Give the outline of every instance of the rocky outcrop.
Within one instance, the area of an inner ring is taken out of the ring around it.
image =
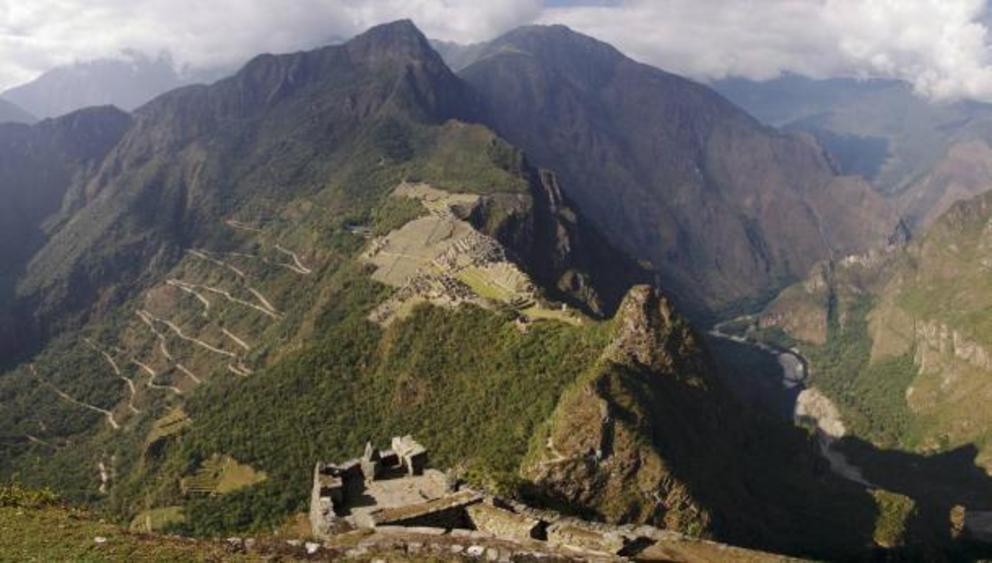
[[[831,400],[817,389],[811,387],[800,392],[796,400],[795,415],[797,419],[811,419],[815,421],[818,428],[825,434],[834,439],[841,438],[846,434],[846,430],[838,410]]]
[[[624,253],[617,251],[563,195],[558,178],[553,172],[535,169],[524,161],[521,166],[528,181],[528,194],[495,194],[483,196],[470,213],[469,220],[477,229],[495,238],[507,248],[513,260],[531,275],[537,283],[551,292],[554,299],[569,302],[596,316],[608,316],[615,311],[627,289],[633,284],[650,281],[651,273]]]
[[[615,335],[598,363],[580,383],[562,399],[548,429],[523,469],[524,476],[534,481],[547,497],[569,506],[584,509],[612,523],[647,523],[690,533],[705,532],[711,517],[696,497],[681,468],[672,465],[673,459],[702,467],[709,452],[720,447],[706,441],[713,436],[720,403],[711,396],[706,362],[697,338],[656,289],[637,285],[627,295],[614,318]]]
[[[962,361],[973,367],[985,370],[992,370],[992,355],[987,348],[965,336],[959,331],[937,321],[921,321],[916,324],[916,352],[914,360],[921,373],[938,373],[946,368],[947,359],[951,358]]]

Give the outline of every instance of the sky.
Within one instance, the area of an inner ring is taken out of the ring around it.
[[[152,55],[168,51],[177,63],[195,69],[235,65],[260,52],[283,52],[303,49],[351,36],[375,24],[410,17],[429,37],[465,43],[488,40],[514,27],[534,23],[561,23],[613,44],[635,59],[702,81],[732,76],[766,80],[787,71],[814,77],[846,76],[894,78],[910,81],[921,95],[937,100],[967,98],[992,101],[992,38],[987,0],[279,0],[0,0],[0,90],[22,83],[55,66],[104,57],[115,57],[129,48]]]

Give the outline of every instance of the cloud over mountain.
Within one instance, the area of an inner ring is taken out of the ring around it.
[[[462,42],[486,40],[517,25],[536,22],[562,23],[615,44],[637,59],[702,80],[734,75],[761,79],[787,71],[813,76],[869,76],[899,78],[912,82],[922,95],[940,99],[961,97],[992,100],[992,55],[989,48],[988,9],[985,0],[754,0],[742,3],[719,0],[489,0],[483,3],[470,0],[298,0],[289,4],[255,0],[39,0],[32,2],[0,0],[0,89],[25,81],[56,65],[115,55],[127,47],[154,54],[167,49],[178,62],[198,68],[236,63],[256,53],[299,50],[349,36],[370,25],[398,18],[412,18],[431,37]]]
[[[24,82],[55,66],[102,57],[116,57],[124,48],[155,54],[167,49],[179,63],[196,67],[227,66],[261,52],[283,52],[304,49],[348,37],[378,22],[410,17],[429,34],[461,42],[486,38],[538,16],[542,7],[538,0],[504,0],[482,3],[466,0],[369,0],[295,0],[289,3],[263,0],[77,0],[0,0],[0,89]]]
[[[992,76],[986,3],[982,0],[913,0],[885,1],[835,0],[763,0],[744,2],[726,2],[719,0],[629,0],[618,6],[565,7],[546,10],[541,19],[566,24],[616,44],[636,58],[696,78],[720,78],[731,75],[760,79],[773,77],[786,70],[815,77],[840,76],[864,76],[896,78],[912,82],[920,94],[937,99],[959,97],[992,99]]]

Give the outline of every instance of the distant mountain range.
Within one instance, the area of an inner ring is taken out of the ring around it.
[[[35,121],[35,117],[14,104],[10,102],[0,99],[0,123],[10,122],[17,123],[31,123]]]
[[[126,111],[131,111],[160,94],[184,85],[199,82],[212,81],[232,72],[226,68],[192,73],[179,71],[168,56],[150,57],[137,52],[129,51],[120,58],[109,58],[77,63],[49,70],[30,82],[9,89],[0,94],[0,98],[16,105],[38,118],[44,118],[60,116],[85,107],[107,105],[114,105]]]
[[[741,79],[729,79],[713,83],[716,90],[764,122],[786,130],[808,132],[830,151],[842,173],[859,174],[868,179],[879,192],[888,195],[898,211],[913,228],[927,226],[954,202],[984,192],[992,181],[992,105],[968,101],[933,103],[915,94],[909,84],[893,80],[811,79],[794,75],[787,75],[774,80],[758,82]]]

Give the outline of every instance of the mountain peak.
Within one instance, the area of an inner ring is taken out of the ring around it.
[[[405,18],[377,25],[370,28],[356,37],[389,35],[392,36],[401,35],[422,36],[422,33],[411,19]]]
[[[533,55],[557,61],[570,60],[580,60],[593,57],[592,63],[613,62],[626,58],[621,52],[611,45],[560,24],[551,25],[533,25],[523,26],[510,31],[493,41],[492,45],[499,47],[512,46],[525,51]]]
[[[433,59],[438,57],[427,39],[411,20],[404,19],[376,26],[350,40],[346,45],[352,55],[376,61],[400,61],[424,58]]]
[[[40,119],[63,115],[85,107],[113,104],[129,112],[161,94],[189,83],[189,78],[181,76],[167,56],[154,58],[129,51],[121,58],[99,59],[57,67],[46,72],[34,80],[2,92],[3,98]]]
[[[85,108],[54,118],[47,119],[37,124],[38,129],[47,133],[59,145],[66,156],[81,161],[101,159],[119,141],[131,124],[132,119],[130,114],[112,105],[104,105]]]
[[[667,298],[656,288],[646,285],[637,285],[630,289],[619,308],[615,317],[617,325],[617,332],[607,355],[613,362],[625,365],[642,366],[661,371],[668,360],[669,347],[666,343],[673,332],[679,333],[675,337],[681,342],[688,342],[694,339],[689,330],[678,331],[681,324]]]

